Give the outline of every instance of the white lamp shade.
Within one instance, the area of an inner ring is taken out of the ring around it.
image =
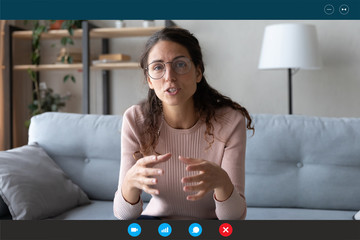
[[[290,68],[313,69],[317,69],[321,68],[322,64],[318,45],[318,41],[315,26],[306,24],[295,24],[289,23],[287,24],[279,24],[267,26],[265,29],[259,65],[259,69],[286,69]]]

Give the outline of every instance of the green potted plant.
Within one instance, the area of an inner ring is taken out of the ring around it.
[[[73,63],[73,58],[68,52],[66,49],[67,44],[68,45],[74,45],[73,39],[72,38],[74,34],[74,29],[76,29],[81,28],[81,24],[82,20],[59,20],[62,21],[61,25],[61,29],[65,29],[68,31],[69,35],[70,36],[66,36],[62,37],[60,41],[65,51],[65,52],[61,58],[61,62],[70,64]],[[66,74],[63,79],[65,83],[68,79],[71,79],[75,84],[76,80],[75,77],[71,74]]]
[[[32,101],[28,107],[30,111],[30,117],[44,112],[51,111],[57,111],[66,105],[66,100],[68,100],[71,95],[61,96],[55,93],[51,88],[40,87],[39,76],[34,70],[28,68],[28,73],[30,77],[33,82],[34,87],[34,91],[32,97]],[[32,46],[31,63],[34,65],[40,65],[40,42],[41,34],[48,31],[50,25],[56,21],[52,20],[45,21],[33,20],[32,37]],[[69,33],[69,36],[63,37],[60,41],[63,46],[65,46],[68,44],[73,45],[74,43],[72,39],[73,34],[73,30],[76,28],[81,27],[81,20],[64,20],[61,25],[61,29],[67,29]],[[65,83],[69,78],[74,82],[76,81],[75,77],[71,74],[67,74],[63,79]],[[67,63],[72,63],[71,56],[67,58]],[[30,123],[30,119],[24,124],[28,127]],[[64,63],[65,58],[60,60]]]

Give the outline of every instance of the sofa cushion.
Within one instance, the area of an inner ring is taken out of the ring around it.
[[[4,201],[8,206],[13,219],[16,220],[42,219],[57,215],[76,206],[89,203],[89,200],[84,192],[67,177],[64,173],[46,153],[42,148],[36,145],[29,145],[2,152],[0,152],[0,194]]]
[[[62,169],[72,180],[76,184],[93,200],[113,200],[117,187],[120,165],[120,140],[121,118],[120,116],[61,113],[49,112],[32,117],[29,132],[29,144],[37,142]]]
[[[355,211],[326,210],[312,209],[287,208],[255,208],[249,207],[247,210],[247,215],[246,219],[249,220],[351,220],[354,215]]]
[[[70,210],[50,219],[63,220],[119,220],[114,216],[113,209],[113,202],[111,201],[103,201],[93,200],[90,204],[78,207]]]
[[[52,218],[50,219],[61,220],[119,220],[114,216],[113,209],[113,202],[111,201],[105,201],[93,200],[90,204],[78,207],[70,210],[62,214]],[[147,202],[143,204],[143,210],[147,206]]]
[[[260,114],[254,116],[255,135],[248,138],[246,156],[246,181],[245,194],[248,206],[253,207],[277,207],[300,208],[346,210],[360,210],[360,190],[359,186],[360,172],[360,119],[315,117],[288,115],[270,115]]]
[[[355,213],[353,217],[354,220],[360,220],[360,211],[359,211]]]

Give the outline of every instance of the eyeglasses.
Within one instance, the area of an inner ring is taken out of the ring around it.
[[[170,62],[154,62],[149,64],[145,69],[150,77],[155,80],[162,78],[165,74],[166,70],[166,64],[170,63],[173,71],[178,74],[181,75],[188,73],[191,69],[192,64],[190,59],[186,57],[179,57]]]

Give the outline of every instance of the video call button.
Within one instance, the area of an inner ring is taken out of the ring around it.
[[[133,237],[135,237],[139,236],[141,232],[141,228],[139,224],[135,223],[133,223],[129,225],[128,228],[128,234]]]
[[[227,223],[223,223],[225,224],[221,224],[219,228],[219,231],[220,235],[224,236],[222,237],[227,237],[231,235],[233,231],[233,229],[231,225]]]
[[[339,8],[339,12],[343,15],[345,15],[349,13],[349,6],[345,4],[342,4]]]
[[[200,224],[196,223],[194,223],[190,225],[188,231],[189,229],[189,234],[194,237],[196,237],[200,236],[202,232],[202,228]]]
[[[172,230],[171,225],[167,223],[162,223],[158,228],[159,235],[163,237],[167,237],[171,234]]]
[[[325,4],[324,10],[325,14],[330,15],[332,15],[334,13],[334,9],[335,10],[333,5],[329,4],[327,4],[326,6]]]

